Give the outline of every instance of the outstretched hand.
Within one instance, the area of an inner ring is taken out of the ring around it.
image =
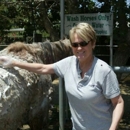
[[[13,63],[14,59],[8,56],[0,56],[0,66],[4,66],[2,67],[7,68],[13,67]]]

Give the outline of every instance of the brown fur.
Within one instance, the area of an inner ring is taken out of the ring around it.
[[[10,44],[7,48],[9,54],[11,52],[16,53],[21,55],[25,55],[27,52],[31,54],[31,55],[35,55],[36,53],[36,51],[28,46],[28,45],[22,42],[17,42]]]

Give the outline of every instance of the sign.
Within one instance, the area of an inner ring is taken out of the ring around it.
[[[89,14],[69,14],[65,15],[65,34],[68,35],[69,33],[69,31],[72,27],[81,22],[85,22],[90,24],[95,30],[98,36],[99,35],[108,35],[106,36],[112,35],[113,29],[113,14],[111,13],[93,13]]]

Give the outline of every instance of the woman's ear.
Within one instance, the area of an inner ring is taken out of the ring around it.
[[[92,42],[92,47],[94,51],[96,44],[96,42]]]

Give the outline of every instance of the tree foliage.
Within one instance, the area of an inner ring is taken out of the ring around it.
[[[3,3],[0,7],[0,35],[2,36],[4,33],[4,29],[8,29],[11,28],[11,22],[10,18],[6,15],[8,10],[7,9],[5,5]]]
[[[0,24],[0,35],[2,35],[4,29],[17,28],[25,28],[25,36],[32,36],[34,32],[38,32],[44,34],[48,34],[50,37],[52,41],[60,39],[60,1],[54,0],[47,0],[43,1],[39,0],[24,0],[26,1],[18,0],[13,0],[7,1],[1,0],[0,5],[0,17],[1,15]],[[125,40],[126,35],[128,31],[127,23],[130,19],[128,16],[130,9],[124,0],[98,0],[98,3],[96,3],[91,0],[75,0],[77,1],[71,0],[66,0],[64,6],[65,4],[65,14],[72,14],[87,13],[108,12],[113,12],[114,14],[114,38],[118,41],[116,42],[122,41],[124,44],[123,40]],[[117,23],[119,23],[118,27]]]

